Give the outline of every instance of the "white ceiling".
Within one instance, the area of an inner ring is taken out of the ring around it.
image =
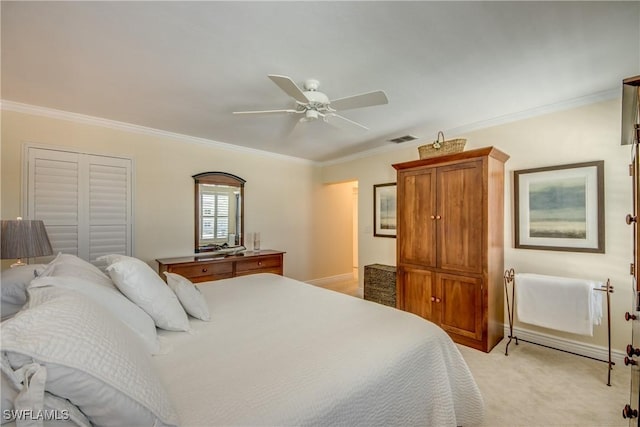
[[[2,100],[51,108],[317,161],[326,161],[393,144],[387,139],[411,133],[426,142],[435,139],[438,130],[455,131],[501,118],[620,90],[621,79],[640,74],[640,2],[269,2],[1,2]],[[302,123],[289,133],[299,116],[281,115],[257,116],[233,116],[232,111],[289,108],[296,104],[269,79],[266,74],[288,75],[301,86],[307,78],[319,79],[321,90],[333,99],[375,90],[385,90],[390,104],[342,112],[344,116],[371,128],[366,132],[340,130],[322,122]]]

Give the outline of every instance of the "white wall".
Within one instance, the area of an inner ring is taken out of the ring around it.
[[[285,275],[302,280],[314,280],[350,272],[352,247],[335,245],[336,240],[350,241],[352,207],[350,185],[332,186],[324,184],[358,181],[358,243],[360,278],[363,266],[374,263],[395,264],[395,239],[373,237],[373,185],[397,180],[392,164],[418,158],[417,143],[394,151],[318,168],[307,163],[251,152],[227,149],[214,145],[186,142],[176,138],[3,110],[2,114],[1,167],[1,218],[13,218],[20,215],[21,161],[22,144],[26,142],[58,147],[72,147],[81,151],[132,157],[135,163],[135,255],[152,264],[155,258],[184,255],[193,251],[193,174],[221,169],[246,179],[245,230],[262,232],[263,247],[285,250]],[[621,350],[628,342],[631,327],[623,320],[623,313],[631,307],[631,280],[628,273],[631,260],[631,233],[623,218],[631,209],[630,179],[628,175],[629,148],[620,146],[620,100],[613,100],[459,135],[468,139],[467,150],[492,145],[512,155],[506,166],[505,242],[505,267],[513,267],[518,271],[536,271],[540,273],[602,279],[610,278],[616,289],[612,299],[613,347]],[[511,182],[513,170],[605,159],[606,254],[592,254],[515,249],[512,242],[512,197]],[[606,346],[604,328],[597,328],[594,339],[568,336],[573,339]],[[334,227],[337,233],[327,233],[328,227]]]
[[[632,292],[629,264],[632,260],[632,242],[631,229],[624,221],[625,215],[631,211],[631,180],[628,174],[630,159],[630,147],[620,146],[620,125],[621,101],[616,99],[479,130],[460,135],[446,135],[449,139],[458,136],[468,138],[466,150],[488,146],[494,146],[512,156],[506,164],[505,184],[505,267],[513,267],[517,271],[605,280],[609,277],[616,289],[612,297],[612,314],[613,348],[623,349],[630,340],[630,325],[623,320],[624,312],[631,308]],[[514,170],[582,162],[593,160],[605,160],[605,206],[606,254],[599,254],[515,249],[513,243],[512,174]],[[359,180],[359,265],[361,278],[363,266],[374,263],[395,265],[395,239],[373,237],[372,189],[374,184],[396,181],[396,175],[391,164],[418,159],[417,146],[431,141],[423,141],[402,149],[323,167],[322,178],[324,182]],[[559,333],[521,324],[527,329],[606,347],[606,328],[597,327],[593,338]]]
[[[14,218],[21,215],[22,145],[26,142],[52,147],[69,147],[79,151],[110,155],[128,156],[134,159],[134,255],[154,265],[154,259],[194,254],[194,183],[191,175],[208,171],[224,171],[240,176],[247,181],[245,189],[245,228],[246,232],[261,231],[262,247],[286,251],[285,260],[285,275],[301,280],[309,280],[335,273],[312,268],[316,251],[320,253],[326,252],[322,236],[314,236],[312,207],[317,168],[306,162],[252,152],[221,148],[214,144],[187,142],[174,137],[146,132],[138,132],[18,112],[2,110],[1,177],[1,218]]]

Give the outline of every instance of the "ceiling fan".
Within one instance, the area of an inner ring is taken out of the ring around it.
[[[325,122],[339,126],[343,125],[368,130],[367,127],[338,114],[337,111],[387,104],[388,100],[384,91],[375,91],[331,100],[323,93],[318,91],[319,81],[314,79],[309,79],[304,82],[304,90],[299,87],[290,77],[278,75],[267,75],[271,80],[296,101],[296,109],[284,109],[253,111],[243,111],[233,112],[233,114],[270,114],[285,113],[302,115],[298,122],[310,122],[320,118]]]

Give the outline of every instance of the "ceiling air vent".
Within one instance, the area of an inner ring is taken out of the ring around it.
[[[409,141],[415,140],[418,138],[412,135],[406,135],[404,136],[398,137],[390,139],[389,140],[390,142],[399,143],[403,143]]]

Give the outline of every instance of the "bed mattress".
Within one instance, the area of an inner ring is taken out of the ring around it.
[[[198,286],[208,302],[211,313],[210,323],[191,319],[192,333],[160,331],[163,353],[154,357],[154,362],[175,406],[182,426],[243,425],[308,425],[389,426],[393,425],[454,426],[480,424],[483,412],[483,402],[478,388],[464,360],[453,342],[439,327],[412,314],[277,275],[258,274],[204,283]]]

